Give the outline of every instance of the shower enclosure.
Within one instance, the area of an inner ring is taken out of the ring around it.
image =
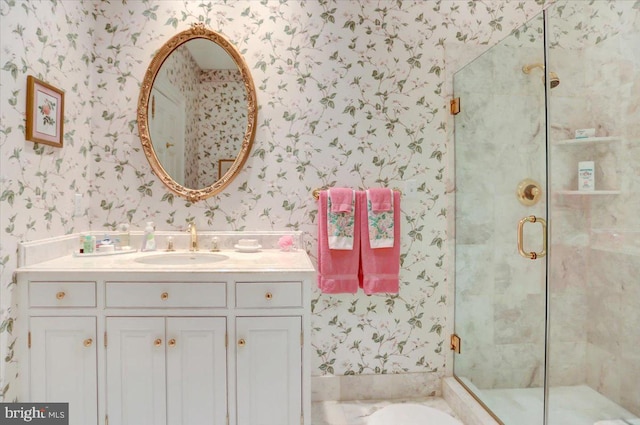
[[[640,424],[640,218],[640,1],[558,1],[454,75],[454,96],[460,98],[461,110],[455,117],[456,223],[455,241],[456,269],[455,333],[461,338],[461,351],[454,356],[454,375],[500,422],[507,425],[603,425],[609,420]],[[583,137],[576,139],[576,130],[594,128]],[[595,189],[583,183],[586,178],[595,178]]]

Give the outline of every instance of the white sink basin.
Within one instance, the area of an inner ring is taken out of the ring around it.
[[[183,252],[179,253],[165,253],[149,255],[137,258],[134,261],[145,264],[156,265],[166,265],[171,266],[206,264],[220,262],[228,259],[230,257],[220,254],[209,253],[203,252]]]

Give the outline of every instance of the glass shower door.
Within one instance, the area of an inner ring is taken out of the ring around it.
[[[456,289],[455,332],[461,339],[461,352],[454,357],[454,374],[502,423],[509,425],[539,425],[543,423],[544,411],[546,268],[543,249],[544,221],[546,217],[546,167],[545,94],[542,64],[544,60],[543,19],[541,14],[459,71],[454,75],[454,97],[460,98],[460,111],[455,118],[456,221],[455,238]]]
[[[550,318],[548,374],[548,425],[640,424],[640,261],[640,200],[640,50],[640,3],[631,1],[587,2],[573,0],[560,2],[548,7],[548,70],[556,73],[561,84],[549,92],[550,164],[550,217],[553,223],[549,238],[551,255],[549,266]],[[591,191],[579,186],[578,167],[583,162],[592,163],[595,171],[595,186]],[[594,134],[576,139],[576,129],[594,128]]]

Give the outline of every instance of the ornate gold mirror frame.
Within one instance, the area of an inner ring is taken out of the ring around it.
[[[236,176],[242,168],[248,157],[254,139],[257,120],[257,103],[255,86],[249,68],[238,50],[230,41],[220,34],[204,27],[202,23],[192,24],[192,29],[183,31],[174,36],[161,47],[152,60],[145,74],[141,87],[138,103],[137,118],[139,133],[144,152],[154,173],[158,176],[165,186],[174,193],[193,202],[208,198],[221,192]],[[239,69],[247,94],[247,126],[239,153],[226,173],[210,186],[196,189],[186,187],[176,182],[166,171],[159,161],[150,138],[148,114],[150,98],[154,81],[163,63],[171,53],[185,42],[199,38],[208,39],[221,47],[232,57]]]

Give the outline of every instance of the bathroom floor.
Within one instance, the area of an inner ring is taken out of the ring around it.
[[[385,406],[396,403],[409,403],[422,404],[442,411],[450,415],[455,417],[453,411],[443,398],[435,397],[429,398],[395,400],[391,401],[387,400],[347,401],[333,401],[313,402],[312,406],[311,419],[312,425],[366,425],[368,416]]]

